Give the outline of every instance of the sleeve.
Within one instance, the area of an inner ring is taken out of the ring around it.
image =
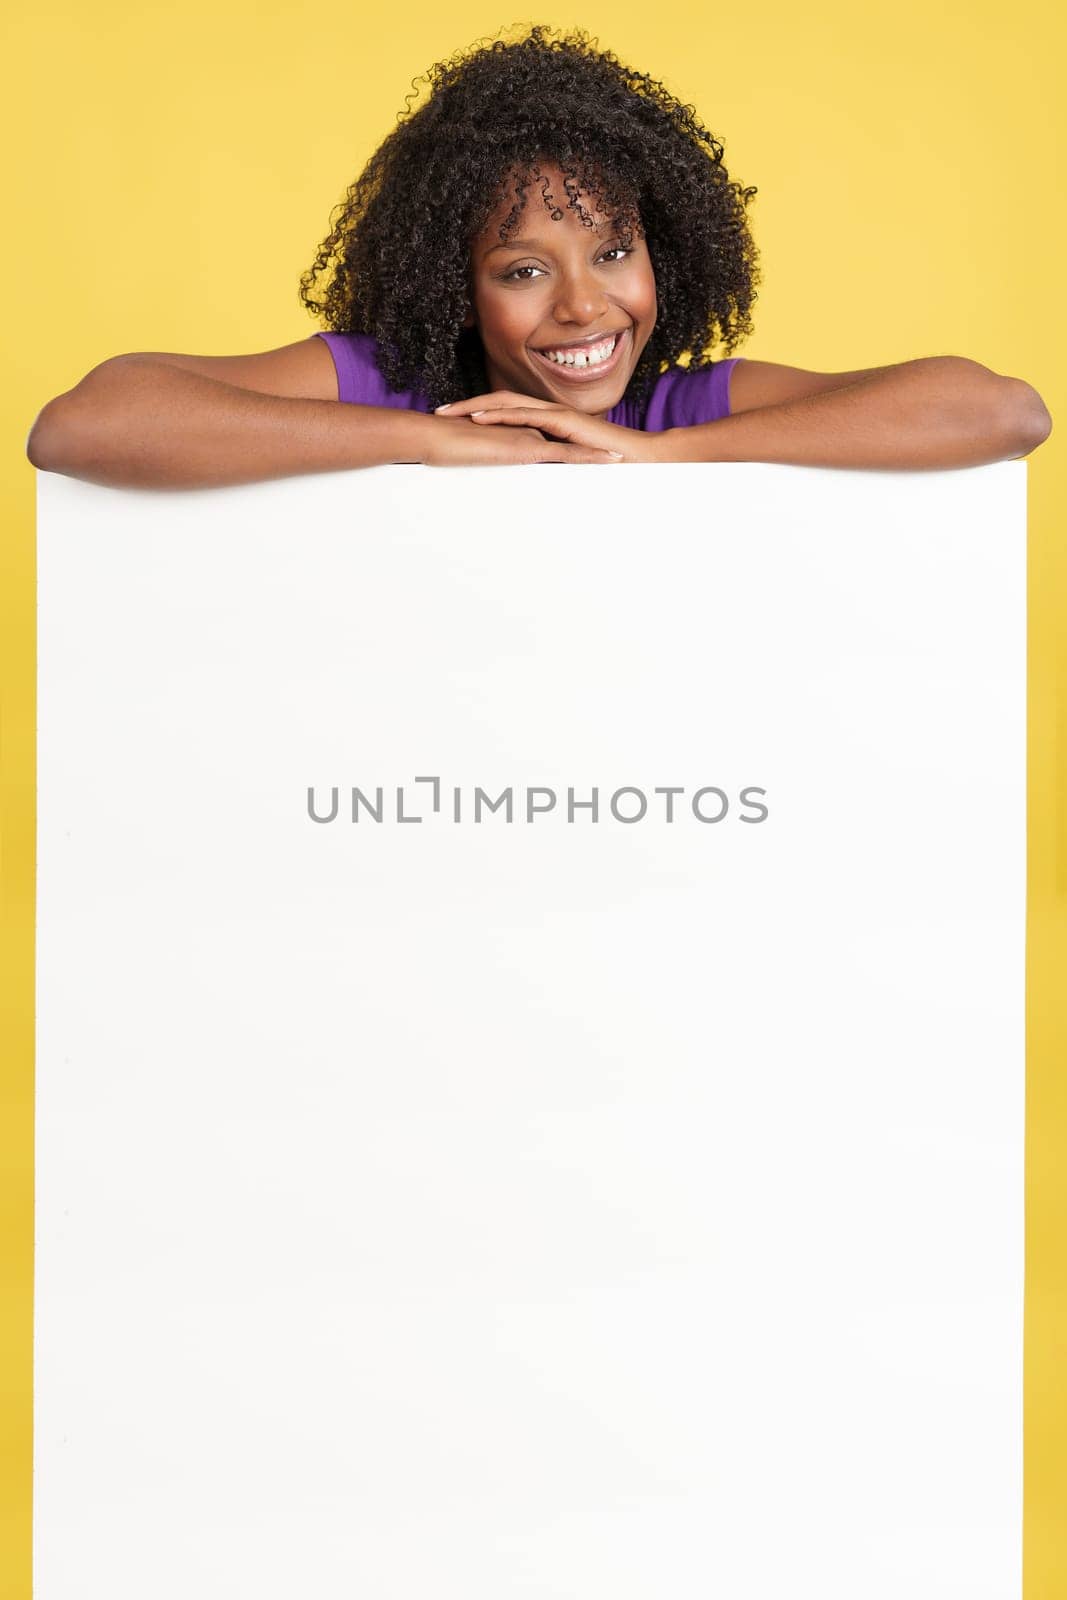
[[[390,389],[376,362],[377,340],[368,335],[321,332],[317,335],[327,344],[334,362],[338,381],[338,398],[341,402],[429,412],[429,399],[411,391],[397,391]]]
[[[694,371],[682,368],[673,369],[662,375],[654,390],[649,403],[645,424],[646,431],[663,431],[669,428],[696,425],[725,418],[731,414],[729,388],[731,371],[742,358],[734,357]]]

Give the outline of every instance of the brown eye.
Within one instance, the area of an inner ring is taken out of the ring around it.
[[[509,281],[513,280],[528,282],[532,280],[526,278],[518,278],[518,274],[529,272],[538,272],[540,269],[530,264],[526,264],[513,269],[507,273],[503,275],[503,281]]]
[[[501,281],[514,281],[531,282],[532,278],[519,276],[526,273],[539,273],[542,269],[531,264],[523,264],[502,275]],[[614,246],[604,251],[599,259],[604,260],[612,256],[624,259],[633,253],[633,249],[621,246]]]

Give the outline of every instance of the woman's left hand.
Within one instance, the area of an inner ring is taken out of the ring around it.
[[[564,405],[509,391],[495,391],[437,408],[437,413],[448,418],[465,416],[479,425],[512,425],[535,428],[545,435],[580,445],[616,452],[624,462],[646,462],[656,459],[653,445],[654,435],[593,417]]]

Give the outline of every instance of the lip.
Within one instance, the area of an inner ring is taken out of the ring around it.
[[[592,367],[579,368],[557,363],[531,347],[531,351],[543,369],[547,368],[554,377],[567,384],[595,383],[612,374],[620,364],[628,348],[632,330],[630,326],[620,330],[612,330],[618,333],[614,350],[607,361]],[[609,335],[601,334],[584,341],[571,342],[558,348],[581,348],[583,344],[594,345],[602,342]]]

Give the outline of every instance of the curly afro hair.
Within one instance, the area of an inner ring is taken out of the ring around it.
[[[332,216],[332,229],[301,281],[301,301],[335,332],[370,334],[379,341],[379,367],[392,390],[421,390],[435,405],[487,391],[488,383],[480,335],[462,324],[470,303],[470,247],[512,185],[515,203],[499,234],[506,241],[522,213],[534,168],[541,162],[558,166],[565,178],[569,205],[588,227],[594,224],[578,198],[583,192],[614,220],[626,246],[633,226],[645,238],[656,281],[659,316],[626,393],[640,401],[660,373],[688,355],[690,370],[706,366],[720,341],[729,354],[752,330],[750,314],[760,273],[745,211],[756,191],[729,180],[721,143],[658,82],[621,64],[580,29],[557,38],[542,24],[517,40],[484,42],[429,69],[430,98],[414,111],[409,104]],[[563,216],[546,194],[554,219]]]

